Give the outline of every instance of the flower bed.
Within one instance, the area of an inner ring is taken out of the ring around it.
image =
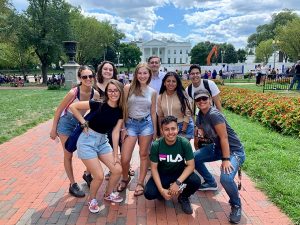
[[[300,137],[300,98],[294,97],[288,97],[275,94],[269,94],[255,92],[251,90],[236,88],[224,87],[220,87],[222,103],[223,107],[234,112],[239,114],[248,116],[262,123],[267,126],[285,134],[296,135]]]

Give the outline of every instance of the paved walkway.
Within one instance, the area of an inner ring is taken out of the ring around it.
[[[182,212],[176,200],[170,201],[148,201],[142,196],[135,198],[133,194],[136,183],[136,177],[130,184],[129,190],[123,194],[126,199],[124,203],[111,205],[102,200],[103,193],[106,183],[105,181],[101,187],[98,194],[101,206],[100,214],[90,214],[87,207],[87,198],[76,199],[68,194],[68,181],[64,172],[61,145],[49,139],[51,120],[30,130],[25,134],[15,138],[10,141],[0,145],[0,224],[6,225],[15,224],[91,224],[126,224],[130,225],[141,224],[154,225],[158,224],[165,225],[189,224],[194,225],[207,225],[228,224],[227,219],[230,209],[227,203],[228,198],[221,186],[217,192],[197,192],[191,199],[194,211],[193,215],[187,215]],[[265,225],[269,224],[284,225],[292,224],[288,217],[270,202],[263,193],[256,189],[247,176],[243,173],[243,187],[241,193],[243,212],[241,224]],[[88,189],[81,177],[84,167],[79,159],[74,156],[74,168],[76,179],[88,194]],[[217,177],[220,163],[211,163],[210,168]],[[137,150],[133,158],[133,168],[137,170]]]

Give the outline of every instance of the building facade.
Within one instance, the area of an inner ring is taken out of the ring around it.
[[[147,62],[148,58],[153,55],[156,55],[160,57],[161,63],[163,65],[167,65],[186,64],[190,64],[190,58],[189,54],[191,50],[191,43],[187,42],[178,42],[171,40],[162,40],[152,39],[152,40],[144,42],[136,42],[137,45],[140,49],[142,53],[141,60],[143,62]]]

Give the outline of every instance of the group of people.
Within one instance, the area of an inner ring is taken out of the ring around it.
[[[217,190],[217,183],[204,163],[222,159],[220,182],[229,196],[229,202],[232,209],[229,220],[233,223],[239,223],[241,216],[241,203],[237,186],[234,180],[235,175],[245,159],[244,148],[236,134],[229,125],[222,113],[221,103],[218,88],[213,81],[201,79],[201,68],[197,65],[192,65],[188,71],[192,82],[185,90],[177,73],[173,72],[160,72],[160,58],[156,56],[151,56],[146,63],[139,64],[134,71],[132,83],[124,85],[117,80],[117,70],[114,64],[108,61],[104,61],[98,66],[96,75],[88,66],[81,66],[77,74],[80,84],[69,91],[56,110],[50,135],[53,140],[59,137],[64,150],[64,166],[70,182],[69,193],[77,197],[85,197],[84,193],[75,181],[72,164],[72,154],[65,149],[65,143],[79,121],[83,130],[77,142],[77,153],[87,169],[82,176],[90,188],[89,201],[89,210],[93,213],[100,212],[96,194],[105,177],[100,161],[108,167],[110,174],[103,199],[113,202],[122,202],[123,198],[118,193],[126,189],[131,179],[130,163],[135,145],[139,145],[140,166],[134,194],[136,196],[144,195],[146,199],[163,199],[168,200],[176,196],[184,212],[188,214],[194,213],[188,198],[197,191]],[[150,161],[151,178],[144,184]],[[84,118],[87,112],[93,115],[88,121]],[[193,152],[190,142],[194,138],[195,151]]]

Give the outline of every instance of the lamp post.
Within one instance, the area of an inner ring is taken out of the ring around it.
[[[279,43],[279,40],[274,40],[272,41],[273,53],[274,54],[273,57],[274,61],[273,63],[273,67],[275,70],[276,56],[277,52],[276,51],[277,44]]]
[[[120,64],[119,66],[120,62],[120,52],[116,52],[117,57],[117,61],[118,65],[117,63],[118,70],[119,68]]]

